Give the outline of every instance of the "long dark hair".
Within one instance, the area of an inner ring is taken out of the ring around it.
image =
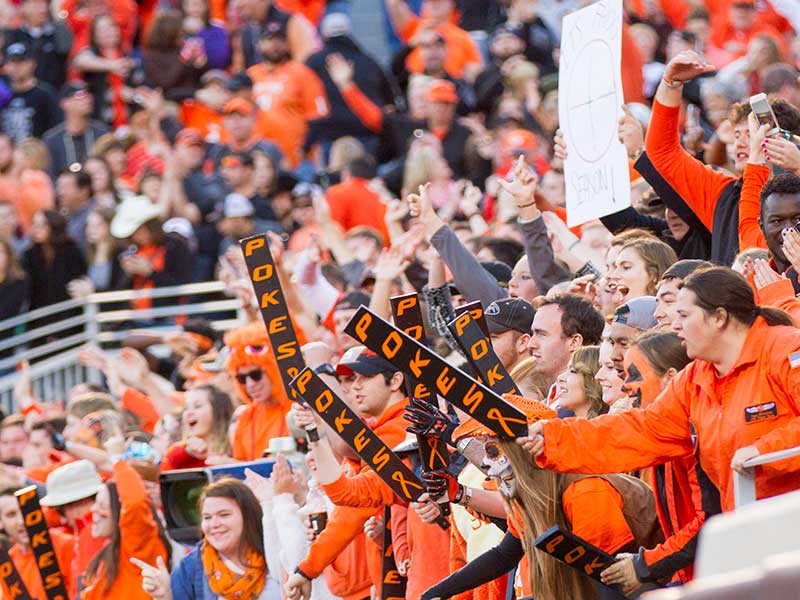
[[[755,301],[755,296],[752,288],[745,278],[740,274],[727,267],[714,267],[696,271],[684,280],[680,287],[691,290],[696,295],[696,303],[706,314],[711,314],[720,309],[725,310],[730,317],[747,326],[752,326],[758,316],[762,316],[769,326],[781,325],[794,326],[793,320],[786,312],[774,308],[758,306]]]
[[[93,53],[98,56],[102,56],[102,51],[97,43],[96,34],[97,25],[101,19],[106,18],[110,20],[118,30],[118,34],[119,38],[117,43],[117,47],[120,48],[122,43],[122,33],[120,27],[109,14],[100,14],[92,19],[90,26],[90,37],[89,46]]]
[[[64,216],[55,210],[47,209],[41,211],[47,222],[49,230],[49,236],[47,245],[56,250],[61,248],[71,239],[67,232],[67,222]]]
[[[262,517],[263,511],[259,502],[254,493],[240,480],[230,477],[224,477],[206,486],[200,498],[199,505],[201,509],[206,498],[226,498],[234,501],[240,509],[244,526],[240,543],[240,553],[248,548],[252,548],[262,555],[264,554]]]
[[[23,279],[25,277],[25,273],[19,262],[9,241],[0,239],[0,247],[2,247],[6,255],[7,265],[6,272],[0,280],[0,283],[15,281]]]
[[[122,533],[119,524],[121,509],[121,504],[116,483],[110,480],[106,484],[109,494],[110,516],[112,523],[112,531],[108,544],[91,560],[86,569],[85,573],[87,581],[94,581],[102,569],[105,579],[104,592],[108,592],[117,576],[119,568]],[[171,544],[163,528],[161,520],[151,503],[150,510],[158,529],[158,536],[167,552],[166,564],[170,565],[171,557]]]

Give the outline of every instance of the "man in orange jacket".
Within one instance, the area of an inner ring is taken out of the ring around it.
[[[17,499],[14,495],[16,488],[6,488],[0,492],[0,523],[13,544],[8,553],[15,567],[31,598],[46,598],[42,580],[31,545],[30,540]],[[71,598],[75,596],[75,588],[71,570],[74,555],[72,537],[52,529],[49,532],[56,558]],[[3,597],[13,597],[4,582],[2,582]]]
[[[394,447],[406,438],[406,422],[403,418],[403,411],[408,401],[404,394],[404,377],[394,366],[362,346],[351,350],[343,356],[337,367],[337,374],[352,377],[347,396],[350,405],[389,447]],[[291,599],[309,598],[311,580],[316,578],[363,529],[365,522],[372,516],[378,514],[375,508],[336,506],[330,516],[326,527],[312,544],[306,557],[299,563],[295,572],[288,580],[285,586],[286,593]],[[377,545],[367,543],[367,559],[374,585],[378,587],[381,580],[381,550]],[[302,420],[303,412],[294,407],[296,425],[303,427],[310,423]],[[330,467],[329,462],[322,466],[317,462],[317,472]],[[359,472],[370,469],[361,462]],[[333,467],[340,470],[339,463],[334,460]],[[367,589],[364,597],[370,596]]]

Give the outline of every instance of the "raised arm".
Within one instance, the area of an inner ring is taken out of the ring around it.
[[[702,74],[713,71],[713,67],[705,63],[696,52],[686,51],[677,55],[669,62],[657,90],[645,146],[653,165],[679,196],[683,198],[707,228],[711,231],[716,200],[725,186],[732,182],[734,178],[715,171],[690,155],[680,144],[679,133],[679,118],[683,84]]]

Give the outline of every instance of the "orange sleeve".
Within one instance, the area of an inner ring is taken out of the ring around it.
[[[393,505],[391,508],[391,523],[392,543],[396,564],[401,564],[404,560],[412,558],[411,557],[408,541],[408,507],[401,505]]]
[[[132,0],[114,0],[114,2],[110,2],[113,18],[120,28],[120,33],[124,47],[130,49],[133,44],[133,40],[137,30],[138,24],[138,8],[136,3]]]
[[[693,451],[688,410],[689,399],[685,398],[694,370],[690,365],[674,378],[654,402],[644,409],[636,409],[620,414],[601,416],[591,420],[573,418],[549,420],[544,425],[545,453],[535,459],[540,467],[563,472],[588,473],[621,473],[643,468],[664,462],[670,459],[690,455]]]
[[[679,142],[679,107],[668,107],[655,100],[653,106],[652,116],[647,134],[645,147],[647,154],[657,171],[693,211],[710,232],[712,231],[714,210],[720,193],[734,178],[715,171],[686,152]]]
[[[739,251],[754,247],[767,249],[766,242],[759,223],[761,205],[760,200],[760,193],[761,189],[771,174],[771,169],[764,165],[758,165],[747,163],[744,170],[739,205]]]
[[[463,39],[463,60],[464,64],[472,64],[483,65],[483,58],[477,45],[473,39],[465,32]]]
[[[119,523],[121,534],[121,549],[126,553],[122,555],[127,557],[134,556],[154,565],[156,557],[160,555],[166,558],[166,553],[158,533],[158,527],[153,516],[147,491],[140,476],[127,462],[120,460],[115,463],[113,467],[114,479],[117,485],[121,508]]]
[[[572,533],[612,555],[635,539],[623,515],[623,499],[617,490],[603,478],[588,478],[577,481],[566,488],[562,496],[562,503],[565,515],[571,524]]]
[[[622,61],[621,68],[621,75],[624,99],[626,103],[636,102],[637,103],[647,103],[644,94],[643,61],[640,51],[633,37],[630,33],[628,24],[623,23],[622,29],[621,44]]]
[[[354,538],[363,531],[364,523],[375,514],[375,508],[355,508],[340,506],[336,506],[330,515],[326,527],[311,545],[305,558],[298,564],[298,568],[306,575],[313,579],[321,575],[323,570],[334,561]]]
[[[366,470],[351,478],[343,473],[335,482],[322,486],[331,501],[335,504],[341,506],[377,508],[386,505],[391,505],[397,502],[394,492],[389,487],[373,470]]]
[[[789,279],[781,279],[778,281],[771,283],[756,291],[757,305],[776,308],[786,311],[794,320],[796,324],[800,322],[800,301],[795,295],[792,283]]]
[[[421,21],[417,15],[410,13],[408,20],[403,28],[396,32],[399,39],[406,45],[415,35],[420,25]]]
[[[365,126],[377,133],[381,132],[383,124],[383,114],[380,108],[376,105],[360,90],[355,83],[352,83],[341,92],[343,98],[350,109]]]
[[[74,599],[76,590],[77,577],[73,577],[72,568],[75,556],[75,546],[72,535],[71,535],[52,530],[49,531],[58,563],[59,569],[62,573],[69,597]]]
[[[303,66],[302,95],[304,115],[307,120],[312,120],[327,117],[330,112],[326,93],[321,79],[310,68]]]
[[[121,397],[121,407],[135,414],[141,421],[142,427],[145,431],[152,433],[160,418],[159,414],[150,398],[141,392],[133,388],[127,387]]]

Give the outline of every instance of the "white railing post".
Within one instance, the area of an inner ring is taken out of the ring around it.
[[[100,328],[97,317],[99,312],[99,308],[93,293],[85,298],[83,309],[85,320],[85,330],[88,341],[99,345],[99,340]],[[88,379],[90,383],[100,384],[102,381],[101,373],[95,369],[88,368],[87,373]]]
[[[756,456],[744,462],[744,474],[733,471],[734,499],[736,508],[755,502],[756,496],[755,467],[798,456],[800,456],[800,446]]]

